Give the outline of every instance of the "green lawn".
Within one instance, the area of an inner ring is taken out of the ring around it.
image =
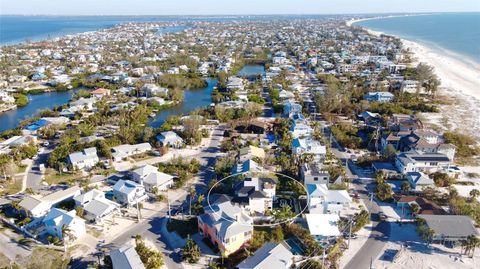
[[[7,181],[1,184],[3,186],[3,190],[0,191],[0,194],[3,195],[9,195],[14,194],[20,191],[22,186],[22,182],[23,178],[21,177],[14,177],[16,178]]]
[[[170,222],[167,222],[167,230],[170,232],[176,231],[181,237],[186,238],[189,236],[187,235],[192,235],[198,232],[198,228],[197,219],[194,217],[189,219],[183,220],[175,219],[171,219]]]
[[[83,177],[81,173],[77,172],[78,173],[72,173],[68,172],[68,173],[65,172],[60,175],[57,170],[51,169],[47,169],[45,173],[44,180],[46,182],[50,185],[54,185],[56,184],[73,182]]]

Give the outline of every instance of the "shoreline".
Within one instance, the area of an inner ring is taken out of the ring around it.
[[[475,137],[480,139],[480,97],[480,73],[474,70],[480,70],[480,64],[473,63],[473,61],[466,62],[458,59],[458,58],[467,56],[462,56],[442,48],[432,47],[417,41],[413,41],[390,34],[359,26],[373,36],[387,35],[396,37],[400,39],[404,47],[412,52],[415,59],[413,64],[424,63],[431,65],[441,81],[441,84],[438,90],[438,94],[453,100],[452,104],[440,105],[440,113],[421,113],[425,118],[426,122],[444,131],[458,129]],[[378,17],[347,21],[346,24],[351,27],[356,22],[374,19],[378,19]]]

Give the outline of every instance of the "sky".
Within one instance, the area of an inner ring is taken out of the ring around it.
[[[343,14],[411,12],[455,12],[480,11],[480,0],[0,0],[0,14],[45,15],[192,15],[263,14]]]

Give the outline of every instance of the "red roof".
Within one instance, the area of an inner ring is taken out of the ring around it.
[[[99,88],[91,92],[91,94],[109,94],[110,92],[110,90],[108,89],[103,88]]]

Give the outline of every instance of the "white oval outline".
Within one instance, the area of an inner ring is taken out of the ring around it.
[[[310,202],[310,196],[307,189],[303,184],[292,177],[281,173],[269,171],[257,171],[253,172],[247,171],[248,172],[235,173],[223,178],[214,184],[209,190],[206,198],[208,206],[213,213],[214,214],[224,220],[233,223],[238,223],[245,226],[252,227],[273,227],[292,221],[305,212],[309,206]],[[209,200],[210,194],[212,190],[218,184],[223,181],[231,177],[247,174],[249,173],[274,173],[272,174],[283,176],[294,181],[302,186],[306,190],[307,201],[306,205],[299,213],[294,216],[283,221],[271,224],[256,224],[248,225],[237,221],[233,221],[225,218],[213,210]]]

